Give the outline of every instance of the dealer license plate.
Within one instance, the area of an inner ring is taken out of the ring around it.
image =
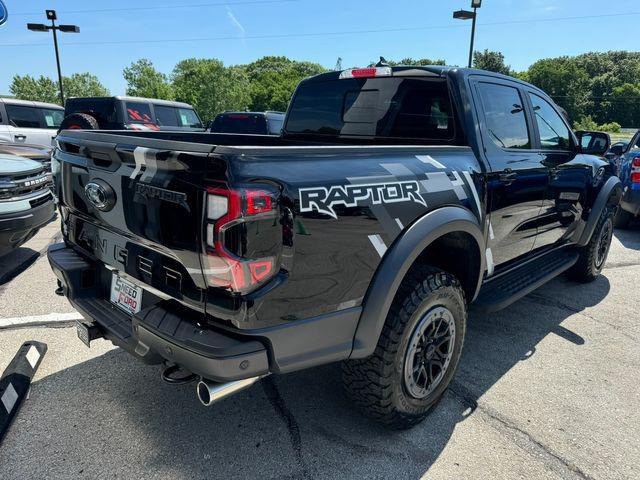
[[[110,301],[117,306],[130,315],[137,313],[141,310],[142,296],[143,289],[129,281],[124,279],[114,272],[112,277]]]

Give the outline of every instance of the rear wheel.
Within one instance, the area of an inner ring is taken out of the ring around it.
[[[79,113],[75,113],[69,115],[65,117],[61,123],[59,130],[74,129],[91,130],[95,130],[99,129],[99,126],[97,120],[89,114]]]
[[[589,282],[593,281],[598,277],[602,270],[609,252],[614,230],[613,219],[615,211],[615,207],[606,207],[601,214],[595,229],[589,242],[586,246],[580,248],[578,261],[567,273],[571,279],[581,282]]]
[[[448,273],[424,266],[411,272],[403,282],[389,312],[374,354],[367,359],[346,361],[343,365],[343,379],[348,396],[369,416],[390,427],[399,429],[408,428],[422,421],[438,402],[453,378],[461,353],[465,335],[467,311],[464,293],[457,279]]]

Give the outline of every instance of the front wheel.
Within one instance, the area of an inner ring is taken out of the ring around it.
[[[615,209],[614,207],[606,207],[602,212],[591,238],[588,244],[580,248],[578,261],[567,272],[571,279],[580,282],[589,282],[593,281],[598,277],[602,270],[606,261],[612,241],[614,227],[613,220]]]
[[[465,335],[467,312],[464,292],[457,279],[448,273],[427,267],[412,271],[403,282],[392,305],[373,355],[366,359],[343,362],[343,379],[348,396],[369,416],[389,427],[401,429],[408,428],[422,421],[439,401],[454,376],[461,354]]]

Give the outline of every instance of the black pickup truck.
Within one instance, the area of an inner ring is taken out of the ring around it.
[[[593,281],[604,266],[612,236],[612,221],[620,196],[620,182],[602,155],[609,143],[583,137],[603,134],[582,132],[578,139],[553,101],[536,87],[509,77],[478,70],[441,67],[378,67],[327,73],[302,81],[295,92],[280,137],[212,133],[64,131],[59,135],[53,161],[65,242],[49,248],[49,261],[59,281],[58,288],[85,317],[77,331],[86,343],[103,336],[145,362],[165,364],[163,375],[169,381],[198,378],[197,395],[206,406],[264,377],[342,360],[347,394],[371,416],[391,427],[406,428],[422,420],[450,384],[462,352],[468,307],[485,313],[503,308],[565,271],[578,281]],[[580,145],[599,145],[592,152]]]

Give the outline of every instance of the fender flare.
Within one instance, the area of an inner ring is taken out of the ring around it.
[[[620,179],[615,176],[610,176],[601,188],[595,200],[586,224],[577,243],[578,246],[584,246],[588,244],[593,234],[599,218],[605,207],[610,203],[610,199],[615,196],[615,204],[618,204],[622,195],[622,185]]]
[[[350,358],[364,358],[370,356],[374,351],[393,300],[402,280],[419,255],[433,242],[444,235],[454,232],[464,232],[473,236],[479,249],[480,267],[474,297],[478,294],[486,267],[484,235],[475,215],[464,207],[448,206],[431,211],[412,224],[394,243],[384,256],[370,284],[362,304],[363,309],[355,332],[352,352]]]

